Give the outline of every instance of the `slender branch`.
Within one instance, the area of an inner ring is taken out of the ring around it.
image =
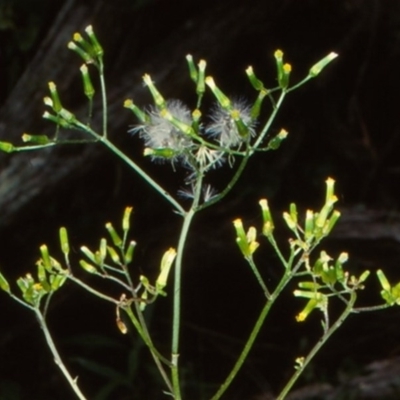
[[[51,335],[44,317],[41,312],[39,308],[34,308],[34,310],[40,325],[44,333],[46,341],[54,358],[55,363],[60,369],[70,385],[72,389],[80,400],[86,400],[86,398],[81,391],[77,383],[77,378],[72,378],[68,370],[64,364],[59,354]]]
[[[189,229],[193,218],[196,212],[193,206],[184,216],[183,224],[182,226],[178,244],[176,260],[175,259],[174,282],[173,307],[173,322],[171,353],[172,373],[172,379],[174,390],[174,400],[180,400],[181,398],[179,376],[178,366],[179,350],[180,321],[181,303],[181,286],[182,264],[184,249]],[[195,195],[195,201],[196,199],[196,193]]]
[[[335,331],[340,327],[353,310],[353,307],[357,298],[355,291],[353,291],[347,306],[343,312],[336,321],[326,332],[311,350],[307,356],[298,368],[279,395],[276,400],[283,400],[289,392],[297,380],[302,374],[309,363]]]
[[[271,296],[271,295],[259,271],[256,265],[252,256],[251,256],[247,258],[246,259],[250,266],[258,282],[263,290],[265,295],[267,298],[268,300]]]
[[[275,302],[281,292],[290,280],[291,278],[289,271],[286,271],[284,275],[276,288],[269,298],[266,302],[245,344],[245,345],[234,366],[225,380],[218,390],[210,400],[219,400],[231,384],[233,380],[242,366],[248,355],[258,335],[271,308]]]
[[[107,139],[107,135],[108,125],[107,121],[108,115],[107,105],[107,101],[106,86],[104,76],[104,66],[103,62],[102,57],[99,57],[99,70],[100,82],[102,99],[102,103],[103,113],[102,111],[103,121],[102,134],[105,139]]]

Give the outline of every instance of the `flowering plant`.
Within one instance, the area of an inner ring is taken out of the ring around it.
[[[311,67],[307,76],[297,84],[290,85],[291,65],[283,62],[283,54],[279,49],[274,54],[277,72],[277,85],[268,89],[249,66],[245,71],[255,92],[254,100],[230,99],[217,85],[212,77],[205,74],[206,62],[202,59],[196,64],[190,55],[186,57],[191,80],[194,81],[197,100],[193,110],[179,100],[164,99],[149,75],[144,75],[143,80],[153,98],[154,104],[143,110],[131,100],[125,100],[124,107],[132,111],[138,122],[130,131],[144,140],[144,155],[159,163],[170,163],[174,169],[181,168],[189,171],[177,196],[169,193],[133,160],[113,144],[108,137],[107,101],[102,48],[90,25],[86,30],[86,38],[76,32],[68,47],[82,58],[84,63],[80,69],[82,75],[84,92],[88,100],[90,118],[95,90],[87,67],[93,67],[99,73],[103,120],[100,132],[91,127],[90,123],[79,120],[73,112],[63,107],[55,82],[49,82],[49,96],[43,100],[48,109],[42,117],[56,125],[55,136],[23,134],[24,146],[19,147],[5,141],[0,142],[0,150],[7,152],[34,150],[78,141],[62,137],[61,128],[76,130],[86,135],[80,142],[87,143],[100,142],[127,164],[163,197],[183,219],[177,245],[166,250],[161,260],[158,278],[153,282],[145,276],[131,273],[128,267],[133,261],[136,242],[129,239],[131,207],[127,207],[123,215],[120,231],[107,222],[108,239],[101,237],[98,249],[81,246],[83,257],[79,263],[83,270],[116,286],[121,294],[117,298],[75,276],[69,259],[70,245],[66,227],[60,228],[60,245],[63,256],[62,262],[51,256],[46,245],[41,245],[36,277],[30,274],[16,280],[22,297],[16,295],[5,277],[0,272],[0,288],[22,305],[35,313],[43,331],[48,345],[59,367],[79,399],[86,399],[78,384],[64,364],[53,340],[46,321],[46,312],[53,295],[70,279],[85,290],[115,306],[117,327],[124,335],[129,328],[120,315],[122,311],[149,349],[169,395],[176,400],[183,399],[179,362],[181,315],[181,277],[186,243],[194,216],[202,210],[223,199],[237,182],[251,157],[255,154],[278,149],[288,134],[283,128],[275,136],[270,133],[271,126],[287,94],[314,78],[337,56],[331,53]],[[303,219],[299,217],[296,205],[292,203],[283,218],[290,232],[288,248],[282,249],[274,238],[275,223],[266,198],[260,201],[262,220],[261,232],[276,253],[282,265],[282,276],[275,287],[267,286],[263,272],[252,257],[260,246],[256,227],[251,227],[246,231],[241,218],[233,221],[237,244],[241,253],[253,272],[265,296],[265,302],[249,336],[231,371],[210,400],[220,399],[230,385],[245,361],[272,306],[290,281],[296,279],[298,286],[293,295],[306,299],[306,304],[296,317],[297,321],[305,321],[311,312],[319,309],[322,313],[323,334],[308,354],[296,358],[294,374],[276,398],[284,398],[315,354],[351,313],[385,308],[400,303],[399,285],[392,287],[382,271],[378,271],[384,303],[375,307],[355,308],[357,292],[363,288],[369,272],[365,271],[358,277],[343,269],[348,255],[342,252],[335,260],[322,250],[317,258],[312,254],[322,240],[331,232],[340,215],[334,208],[337,199],[334,193],[334,181],[329,178],[326,182],[326,199],[320,211],[307,210]],[[173,302],[171,351],[169,356],[162,354],[154,344],[144,316],[147,305],[169,292],[173,292]],[[207,181],[209,171],[222,167],[231,169],[231,175],[219,193]],[[331,324],[328,305],[334,300],[342,302],[344,308],[341,315]],[[203,113],[202,100],[207,89],[215,97],[215,104],[208,113]],[[260,112],[267,98],[271,106],[269,116],[265,122],[260,121]],[[167,281],[173,265],[173,290],[167,291]],[[181,196],[191,200],[189,206],[183,206],[180,200]]]

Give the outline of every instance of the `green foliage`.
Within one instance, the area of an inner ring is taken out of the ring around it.
[[[181,371],[186,369],[179,366],[181,314],[181,277],[186,244],[193,218],[202,210],[222,200],[236,184],[251,157],[256,154],[278,149],[289,133],[283,129],[273,137],[269,131],[286,95],[318,75],[337,55],[332,53],[313,65],[304,79],[291,86],[290,77],[292,66],[284,62],[282,50],[274,53],[277,70],[277,86],[269,88],[256,76],[251,65],[245,72],[255,92],[253,101],[248,102],[229,98],[211,76],[206,75],[206,62],[202,59],[196,64],[189,54],[186,59],[197,98],[195,106],[191,108],[179,101],[166,99],[147,73],[142,80],[152,96],[154,105],[142,110],[131,99],[125,100],[124,105],[140,123],[131,130],[144,140],[144,155],[190,172],[179,194],[190,200],[190,206],[182,205],[179,197],[169,193],[109,140],[108,133],[106,85],[104,79],[103,50],[91,26],[85,29],[85,37],[76,32],[68,45],[84,62],[80,69],[85,94],[89,105],[88,121],[80,121],[71,110],[65,109],[55,83],[49,82],[49,96],[44,98],[45,112],[42,117],[56,125],[54,137],[23,133],[24,146],[17,146],[5,141],[0,142],[0,150],[8,153],[35,150],[62,144],[99,142],[115,154],[138,174],[173,207],[174,211],[183,217],[177,247],[168,246],[160,262],[159,274],[154,283],[146,276],[135,274],[134,258],[136,242],[129,238],[132,207],[126,207],[118,229],[109,221],[105,226],[109,237],[101,237],[97,248],[81,247],[80,268],[99,280],[108,282],[118,289],[118,296],[108,294],[96,286],[95,279],[88,283],[74,274],[75,265],[71,265],[69,258],[70,246],[67,229],[63,227],[59,230],[60,250],[64,258],[61,262],[52,257],[46,245],[41,245],[36,278],[29,273],[16,281],[22,296],[15,295],[4,275],[0,274],[0,288],[17,301],[35,313],[56,362],[78,398],[85,399],[76,379],[71,376],[57,351],[46,322],[46,311],[53,294],[59,290],[68,279],[95,296],[114,305],[116,325],[123,335],[130,329],[134,328],[150,352],[168,394],[176,400],[183,399]],[[321,249],[316,257],[313,252],[331,232],[341,214],[333,208],[338,199],[334,193],[334,180],[327,178],[325,202],[318,211],[308,210],[301,217],[297,205],[292,203],[282,217],[289,231],[287,247],[279,246],[275,237],[275,225],[267,199],[260,200],[263,239],[272,247],[282,266],[278,283],[271,287],[262,266],[253,258],[262,243],[255,227],[245,228],[240,217],[233,222],[238,248],[253,273],[265,297],[260,313],[247,340],[232,369],[210,400],[216,400],[221,398],[243,365],[269,312],[277,299],[290,282],[295,281],[298,287],[293,294],[306,302],[295,318],[301,323],[315,310],[321,310],[322,335],[308,354],[294,357],[294,373],[276,399],[283,399],[315,355],[351,313],[381,309],[400,303],[400,283],[392,287],[382,271],[377,271],[385,303],[372,307],[356,308],[357,292],[363,288],[370,271],[364,271],[358,278],[343,268],[349,256],[344,252],[334,259]],[[170,355],[164,355],[154,344],[144,314],[147,305],[172,292],[173,308]],[[86,369],[109,379],[100,397],[110,395],[118,383],[128,384],[125,378],[108,366],[80,359]],[[93,99],[96,93],[91,77],[92,69],[99,75],[103,117],[101,129],[97,131],[90,123]],[[225,186],[219,193],[207,181],[210,170],[223,167],[230,173]],[[203,110],[202,98],[207,89],[215,97],[216,105],[210,110]],[[329,314],[329,303],[337,301],[343,305],[341,313],[333,323]],[[82,140],[63,139],[62,128],[74,129],[82,134]],[[265,122],[257,121],[266,98],[270,104],[270,114]],[[138,366],[133,361],[130,379],[134,379]],[[168,289],[168,275],[173,272],[173,289]],[[215,301],[230,301],[223,298]]]

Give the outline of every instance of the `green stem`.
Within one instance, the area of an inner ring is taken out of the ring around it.
[[[100,56],[99,63],[99,70],[100,82],[102,99],[103,117],[103,138],[107,140],[107,120],[108,116],[107,103],[106,86],[104,76],[104,66],[102,58]]]
[[[46,341],[49,347],[54,358],[55,363],[60,369],[70,385],[77,397],[81,400],[86,400],[86,398],[80,390],[77,383],[77,379],[72,377],[63,362],[58,352],[54,342],[48,328],[45,320],[41,312],[38,308],[34,308],[34,310],[40,325],[44,333]]]
[[[276,117],[277,114],[284,100],[286,93],[283,89],[278,100],[268,120],[264,126],[257,139],[253,146],[252,145],[253,149],[251,154],[259,147],[264,139],[265,135],[268,133],[271,126]]]
[[[154,180],[142,169],[126,155],[111,142],[105,137],[103,137],[89,127],[77,121],[76,125],[81,129],[85,131],[91,135],[96,139],[101,142],[110,150],[121,159],[128,165],[140,176],[151,186],[164,197],[167,201],[171,203],[178,213],[183,215],[185,211],[181,205],[163,188]]]
[[[173,320],[172,335],[171,356],[172,370],[171,368],[173,386],[174,400],[180,400],[181,397],[178,366],[179,350],[180,321],[181,303],[181,286],[182,264],[184,249],[189,229],[194,216],[196,212],[193,206],[184,216],[183,224],[181,230],[178,244],[176,260],[175,259],[174,282],[173,307]],[[195,202],[197,202],[200,193],[195,193]],[[201,186],[197,185],[198,189]]]
[[[276,400],[283,400],[289,392],[297,380],[302,374],[309,363],[335,331],[340,327],[349,315],[353,311],[353,307],[357,298],[356,292],[352,292],[350,299],[344,311],[336,321],[327,331],[316,344],[311,350],[307,356],[298,368],[279,395]]]
[[[119,301],[98,291],[85,283],[79,279],[74,277],[73,275],[68,275],[68,278],[83,288],[90,293],[102,299],[112,303],[116,305],[119,305]]]
[[[271,295],[255,263],[252,256],[251,256],[247,258],[246,259],[250,266],[258,282],[263,290],[265,295],[267,298],[268,300],[271,296]]]
[[[266,318],[271,308],[281,292],[290,280],[291,280],[292,276],[289,271],[286,271],[284,275],[278,285],[265,304],[247,340],[243,349],[234,366],[225,380],[213,397],[209,400],[217,400],[221,398],[221,397],[231,384],[233,380],[244,363],[258,335],[260,330],[263,325]]]
[[[210,200],[209,201],[204,203],[195,210],[199,211],[204,209],[218,202],[227,195],[234,186],[240,177],[246,166],[250,156],[246,155],[242,160],[239,166],[231,180],[226,186],[224,190],[218,195],[214,197]]]
[[[132,323],[150,351],[156,365],[165,383],[170,391],[172,392],[173,388],[170,380],[161,362],[163,362],[169,366],[171,366],[169,362],[166,358],[161,355],[155,347],[148,332],[146,325],[142,325],[138,320],[129,306],[123,309],[129,317]]]

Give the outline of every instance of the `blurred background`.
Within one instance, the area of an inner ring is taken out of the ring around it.
[[[114,142],[174,194],[182,187],[183,173],[165,165],[157,165],[142,157],[143,143],[126,132],[136,121],[122,105],[126,97],[145,107],[151,100],[140,79],[148,72],[166,98],[178,98],[193,107],[195,98],[184,55],[207,59],[207,70],[227,95],[252,99],[254,93],[243,71],[250,65],[269,88],[276,84],[273,52],[280,48],[293,68],[292,83],[305,77],[310,66],[333,50],[340,55],[319,77],[288,96],[271,132],[289,131],[289,137],[278,151],[255,156],[233,192],[222,202],[198,215],[188,242],[183,289],[183,340],[181,361],[185,395],[191,399],[207,399],[229,371],[262,306],[264,297],[237,249],[231,221],[239,216],[248,224],[260,226],[259,199],[267,196],[277,219],[293,200],[303,209],[319,206],[324,199],[325,179],[329,176],[336,180],[342,219],[324,247],[333,257],[346,250],[350,255],[349,269],[356,274],[363,270],[383,268],[391,282],[400,281],[400,132],[398,95],[400,88],[400,2],[372,0],[252,0],[205,0],[201,1],[123,0],[0,0],[0,140],[21,143],[21,133],[52,134],[55,128],[41,118],[48,81],[56,81],[64,105],[83,119],[88,108],[81,90],[80,60],[65,47],[73,34],[92,24],[104,48],[110,110],[110,134]],[[100,146],[73,146],[19,154],[0,154],[0,269],[12,281],[34,269],[41,243],[47,243],[55,256],[58,251],[58,227],[67,226],[77,262],[81,245],[96,246],[108,220],[118,225],[125,206],[134,205],[132,237],[139,243],[132,273],[156,276],[162,252],[175,245],[180,221],[168,205],[118,159]],[[69,283],[51,303],[48,319],[62,355],[90,399],[165,399],[151,359],[133,331],[122,337],[115,324],[115,308],[93,298]],[[297,399],[399,399],[399,312],[396,308],[384,312],[352,316],[312,363],[297,387]],[[54,363],[33,315],[12,301],[5,293],[0,293],[0,400],[74,398]],[[309,349],[321,332],[318,312],[301,325],[293,319],[304,303],[290,294],[280,300],[260,335],[260,339],[226,398],[234,400],[270,400],[293,372],[294,359]],[[165,354],[169,352],[171,295],[148,308],[149,324],[158,345]],[[256,258],[264,274],[273,280],[278,276],[280,265],[265,241]],[[371,275],[368,291],[361,295],[360,306],[379,303],[379,286]],[[210,174],[210,184],[222,189],[233,171],[225,168]],[[92,124],[100,127],[101,116],[97,103]],[[276,233],[284,245],[288,238],[284,226]]]

